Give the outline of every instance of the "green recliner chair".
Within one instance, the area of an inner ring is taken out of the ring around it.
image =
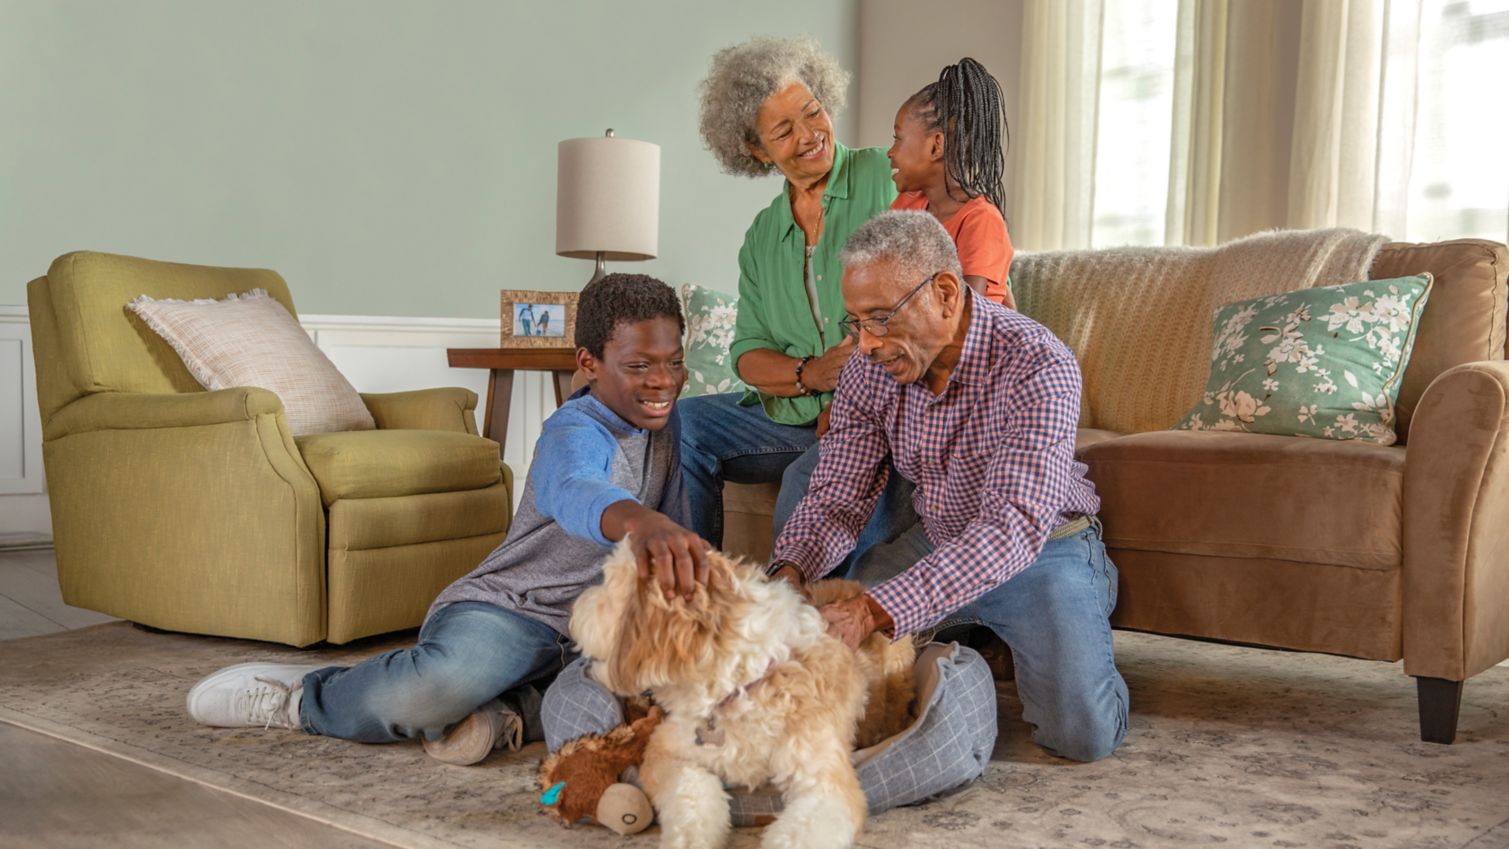
[[[65,602],[166,630],[256,639],[302,646],[325,640],[333,644],[417,626],[437,592],[479,563],[502,539],[510,522],[511,473],[499,460],[497,444],[475,434],[476,393],[455,387],[362,396],[379,429],[292,437],[279,398],[265,389],[247,387],[205,392],[171,348],[125,307],[133,298],[216,299],[262,287],[296,316],[286,283],[275,271],[176,264],[80,251],[59,257],[27,290],[59,580]]]

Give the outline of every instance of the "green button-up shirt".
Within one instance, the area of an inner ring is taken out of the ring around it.
[[[730,357],[735,366],[744,352],[767,348],[792,357],[822,354],[824,348],[808,300],[804,280],[806,237],[794,220],[788,194],[789,184],[784,184],[781,192],[751,223],[739,253],[740,280],[738,310]],[[824,217],[823,231],[813,253],[813,275],[829,348],[840,341],[839,321],[845,314],[840,286],[842,269],[837,255],[851,234],[871,217],[889,208],[897,194],[884,148],[849,149],[835,143],[834,165],[822,198]],[[815,421],[823,405],[831,401],[831,393],[802,397],[774,397],[750,389],[741,403],[751,405],[759,401],[772,420],[789,425],[806,425]]]

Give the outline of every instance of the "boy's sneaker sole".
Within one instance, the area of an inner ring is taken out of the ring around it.
[[[423,739],[424,749],[431,757],[444,763],[455,765],[470,765],[483,761],[494,749],[506,746],[513,750],[519,749],[523,741],[523,723],[520,717],[497,700],[493,700],[470,713],[438,740]]]

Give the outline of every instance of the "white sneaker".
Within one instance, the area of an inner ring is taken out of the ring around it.
[[[524,731],[523,720],[516,712],[495,699],[476,709],[454,726],[440,740],[423,739],[424,749],[430,756],[445,763],[456,765],[470,765],[482,761],[493,749],[505,747],[516,751],[522,746]]]
[[[187,708],[191,718],[203,724],[216,727],[300,728],[299,707],[302,695],[302,677],[321,666],[265,663],[244,663],[223,668],[200,681],[187,694]]]

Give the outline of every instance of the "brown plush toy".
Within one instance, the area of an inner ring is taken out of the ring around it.
[[[589,735],[570,742],[542,762],[539,771],[540,801],[547,811],[568,827],[586,817],[622,835],[639,833],[653,822],[653,810],[646,795],[636,786],[619,781],[626,769],[640,765],[650,735],[663,716],[663,711],[655,705],[644,716],[601,735]]]

